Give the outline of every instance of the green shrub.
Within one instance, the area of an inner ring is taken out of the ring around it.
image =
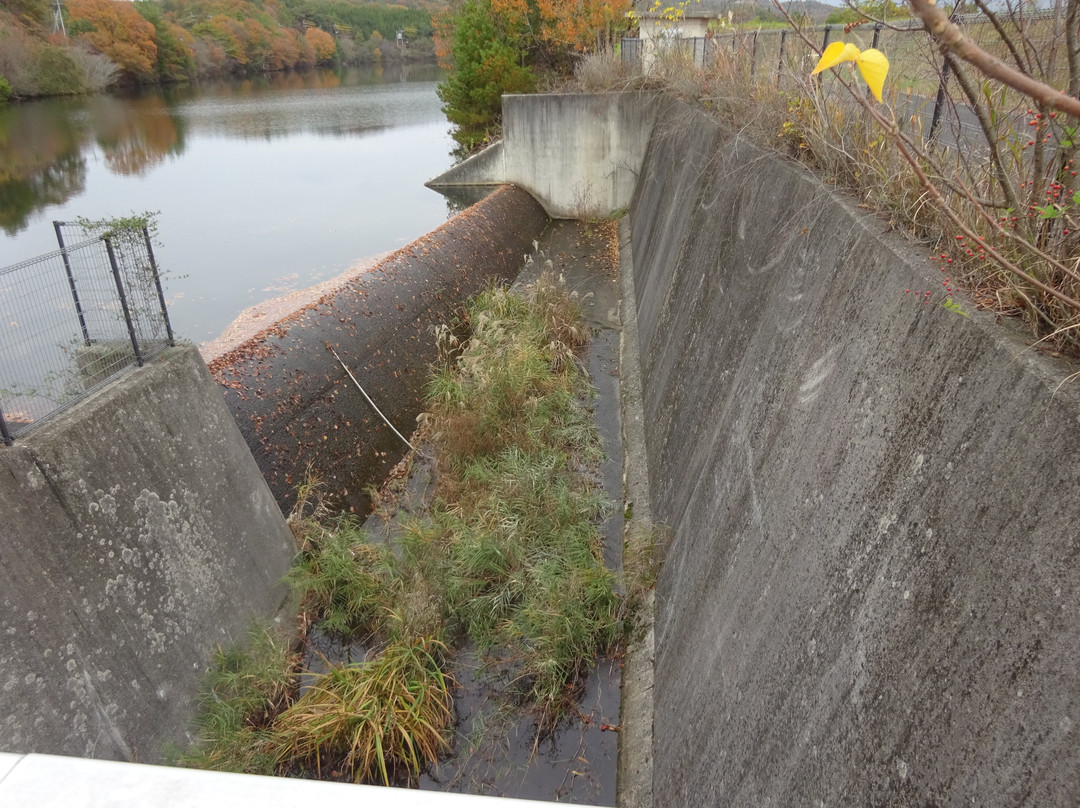
[[[83,73],[76,62],[65,48],[49,44],[42,44],[37,51],[34,75],[37,94],[46,96],[79,94],[87,91]]]
[[[0,76],[0,104],[6,103],[11,97],[13,90],[12,85],[2,76]]]

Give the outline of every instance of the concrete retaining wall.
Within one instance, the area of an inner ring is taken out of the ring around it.
[[[273,618],[286,593],[279,584],[295,550],[293,539],[197,350],[177,347],[117,381],[0,452],[0,751],[46,753],[152,762],[160,759],[164,742],[185,744],[193,711],[191,697],[216,645],[243,639],[254,618]]]
[[[646,96],[627,93],[594,94],[508,95],[503,97],[503,140],[427,183],[435,189],[455,186],[512,183],[526,190],[542,204],[547,214],[555,218],[587,218],[605,216],[629,206],[657,108]]]
[[[507,282],[516,277],[547,221],[541,207],[523,191],[509,187],[499,190],[352,281],[267,330],[210,365],[237,422],[283,512],[295,503],[296,487],[310,471],[321,480],[334,506],[364,514],[369,508],[366,486],[380,484],[406,450],[404,444],[380,419],[326,346],[332,345],[372,400],[406,437],[416,428],[415,418],[423,409],[423,391],[431,363],[438,359],[432,326],[451,321],[463,301],[493,280]]]
[[[1011,329],[965,303],[967,319],[904,291],[940,290],[943,277],[925,257],[889,236],[884,222],[854,212],[798,167],[778,161],[683,108],[658,124],[632,209],[633,249],[653,517],[674,528],[674,543],[657,587],[654,782],[657,805],[1068,805],[1080,803],[1080,408],[1076,380],[1059,385],[1074,368],[1034,354]]]

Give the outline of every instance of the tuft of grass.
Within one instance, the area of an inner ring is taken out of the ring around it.
[[[384,579],[387,560],[387,551],[370,543],[367,536],[354,519],[343,517],[318,530],[308,529],[304,546],[286,577],[286,581],[304,599],[305,607],[319,617],[328,631],[348,636],[358,631],[372,631],[388,606],[387,593]]]
[[[623,580],[626,592],[622,607],[626,639],[629,640],[643,632],[643,623],[641,611],[654,587],[668,547],[672,539],[672,532],[665,526],[638,521],[629,523],[624,531],[624,538],[622,558],[623,564]]]
[[[575,66],[573,80],[571,87],[581,92],[606,92],[630,90],[641,84],[641,76],[632,63],[623,59],[622,54],[609,47],[581,55]]]
[[[299,657],[282,634],[257,626],[251,630],[249,642],[246,647],[218,648],[199,697],[201,709],[197,727],[198,743],[178,760],[180,765],[222,771],[273,774],[274,763],[265,748],[269,727],[275,717],[289,702],[296,688],[296,673]]]
[[[308,548],[311,537],[321,534],[323,525],[331,518],[331,512],[324,499],[322,482],[315,474],[309,464],[306,476],[297,487],[295,505],[286,520],[299,548],[304,551]]]
[[[350,771],[355,782],[377,778],[387,785],[400,769],[414,778],[449,746],[445,736],[452,719],[451,679],[441,671],[441,656],[445,648],[440,640],[428,636],[411,643],[390,644],[377,657],[365,663],[336,666],[278,718],[267,749],[279,766],[287,768],[299,763],[313,767],[320,774],[328,764]]]

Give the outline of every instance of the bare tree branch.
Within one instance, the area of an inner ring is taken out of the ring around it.
[[[927,0],[910,0],[912,10],[923,22],[927,30],[943,50],[950,52],[973,65],[985,75],[1018,90],[1038,102],[1060,110],[1080,120],[1080,101],[1053,88],[1011,67],[982,49],[964,35],[958,26],[950,22],[946,14]]]
[[[1065,28],[1067,61],[1069,73],[1069,94],[1075,96],[1080,95],[1080,65],[1078,61],[1077,28],[1078,23],[1077,18],[1080,5],[1076,0],[1069,0],[1066,13]]]
[[[973,243],[984,245],[987,258],[998,266],[1063,304],[1073,311],[1080,311],[1080,301],[1033,276],[992,246],[969,225],[944,198],[938,188],[923,169],[923,162],[941,174],[930,155],[922,151],[901,132],[895,120],[886,117],[834,69],[835,78],[888,135],[911,168],[928,196],[959,233]],[[912,6],[921,5],[936,13],[929,16],[940,25],[936,34],[927,19],[920,14],[928,30],[941,44],[945,52],[951,52],[971,63],[986,74],[1030,95],[1024,87],[998,77],[1001,71],[1020,78],[1052,95],[1057,103],[1045,102],[1080,118],[1080,102],[1022,74],[987,54],[965,38],[941,11],[929,5],[929,0],[911,0]],[[989,213],[986,207],[977,203],[975,196],[957,176],[955,183],[963,194],[975,203],[975,210],[987,225],[993,235],[1016,243],[1079,283],[1080,273],[1066,266],[1022,237],[1005,229]],[[815,51],[821,52],[793,22],[778,0],[772,0],[805,43]],[[990,73],[982,66],[987,60],[998,65],[998,73]],[[970,59],[961,46],[966,43],[981,59]],[[1041,317],[1043,312],[1033,306]],[[947,41],[942,34],[950,35]]]
[[[949,63],[955,78],[968,100],[970,107],[976,116],[989,151],[992,171],[995,179],[1004,196],[1006,207],[1019,210],[1020,202],[1015,190],[1002,162],[998,142],[998,134],[981,102],[975,88],[962,68],[957,57],[947,52],[944,57]]]
[[[1020,54],[1017,50],[1010,36],[1008,36],[1001,22],[997,16],[989,7],[986,0],[975,0],[976,5],[983,14],[991,23],[997,32],[1002,42],[1009,50],[1017,64],[1018,68],[1025,72],[1029,72],[1029,66],[1026,65]]]

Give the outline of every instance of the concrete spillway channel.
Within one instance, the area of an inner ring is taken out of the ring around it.
[[[492,281],[509,282],[521,271],[527,252],[538,259],[516,277],[519,287],[533,282],[546,265],[580,296],[591,337],[583,362],[597,395],[588,401],[606,454],[595,479],[612,506],[603,528],[605,566],[620,571],[624,520],[619,368],[620,327],[616,225],[558,221],[544,227],[545,218],[526,193],[505,187],[438,230],[360,277],[237,348],[211,365],[241,428],[283,511],[291,507],[294,487],[309,472],[327,481],[339,507],[365,513],[369,506],[365,486],[378,486],[403,453],[404,445],[375,414],[323,344],[329,341],[390,419],[407,435],[422,407],[422,390],[429,363],[435,359],[431,326],[448,321],[463,300]],[[465,649],[452,664],[457,721],[453,752],[421,778],[420,788],[536,799],[615,805],[620,721],[621,659],[600,659],[584,685],[580,706],[552,732],[538,739],[534,716],[511,707],[472,649]],[[315,631],[304,668],[316,671],[326,663],[361,660],[366,649],[341,645]],[[397,506],[409,511],[432,493],[431,464],[417,460]],[[394,519],[374,514],[365,526],[373,535],[393,541]]]

